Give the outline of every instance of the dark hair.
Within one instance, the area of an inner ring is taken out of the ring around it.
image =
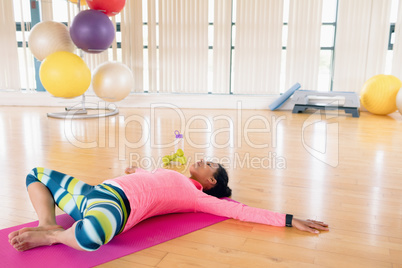
[[[204,190],[205,193],[219,198],[232,196],[231,195],[232,191],[228,186],[228,182],[229,180],[228,175],[224,167],[220,164],[218,164],[219,166],[217,170],[214,175],[215,180],[217,181],[216,185],[212,188],[208,190]]]

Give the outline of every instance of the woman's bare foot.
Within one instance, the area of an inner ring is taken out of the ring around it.
[[[15,237],[25,232],[40,231],[45,231],[50,230],[63,228],[62,226],[58,225],[46,225],[44,226],[30,227],[26,227],[16,231],[12,232],[8,235],[9,241],[11,244],[11,240]]]
[[[26,227],[16,231],[12,232],[8,235],[9,241],[16,236],[17,236],[25,232],[32,231],[44,231],[48,230],[64,228],[62,226],[58,225],[43,225],[45,226],[30,227]]]
[[[11,233],[9,237],[9,242],[16,250],[21,251],[25,251],[36,247],[54,244],[54,236],[55,232],[65,231],[61,226],[55,225],[51,226],[43,226],[31,228],[24,228],[18,231]]]

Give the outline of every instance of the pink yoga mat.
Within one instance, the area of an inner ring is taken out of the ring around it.
[[[0,259],[1,267],[39,267],[43,268],[48,267],[92,267],[124,256],[158,244],[203,228],[222,221],[228,218],[208,214],[200,213],[183,213],[181,214],[172,214],[154,217],[146,220],[140,223],[128,231],[115,237],[112,241],[93,252],[84,252],[73,249],[61,244],[52,246],[46,246],[37,248],[23,252],[17,252],[8,242],[8,234],[13,231],[18,230],[24,227],[33,227],[37,226],[37,222],[33,222],[1,230],[0,231]],[[75,221],[69,216],[65,214],[57,217],[57,222],[65,228],[71,226]]]

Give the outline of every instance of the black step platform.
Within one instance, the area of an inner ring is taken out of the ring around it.
[[[309,105],[295,104],[293,109],[292,113],[302,113],[306,111],[306,109],[311,108],[311,109],[330,110],[344,110],[346,114],[347,113],[352,114],[353,117],[358,117],[360,116],[360,112],[358,108],[354,107],[333,106],[329,106],[313,105]]]

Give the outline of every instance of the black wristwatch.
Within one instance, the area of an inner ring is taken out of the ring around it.
[[[293,215],[289,214],[286,214],[286,227],[292,227],[292,223]]]

